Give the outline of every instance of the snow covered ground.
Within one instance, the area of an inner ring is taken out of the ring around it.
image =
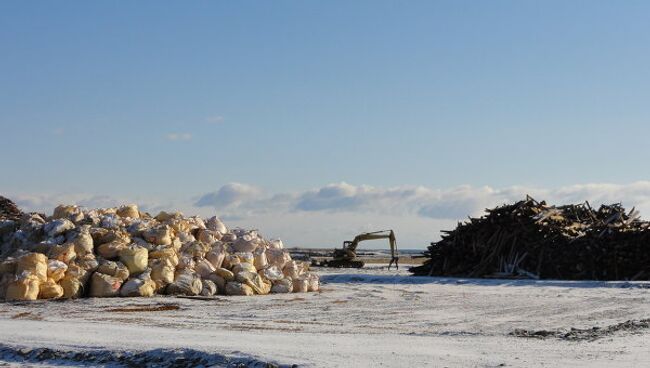
[[[85,358],[95,355],[104,359],[92,362],[117,365],[137,362],[154,364],[161,359],[178,359],[180,355],[219,366],[263,366],[265,361],[283,365],[327,367],[495,367],[500,366],[521,367],[556,366],[579,367],[633,367],[650,366],[650,329],[642,327],[612,332],[604,328],[630,320],[650,319],[650,284],[642,282],[582,282],[486,280],[412,277],[404,270],[388,271],[380,266],[360,270],[318,270],[323,280],[322,293],[275,295],[255,297],[223,297],[210,301],[163,297],[135,299],[98,299],[20,304],[0,303],[0,366],[19,365],[26,356],[50,365],[62,366],[83,364]],[[516,330],[569,331],[572,327],[582,329],[601,327],[590,339],[569,339],[557,334],[541,338],[512,336]],[[133,308],[149,309],[164,306],[169,310],[132,312]],[[48,347],[46,352],[29,350]]]

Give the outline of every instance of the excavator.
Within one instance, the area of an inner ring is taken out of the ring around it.
[[[319,262],[314,264],[319,266],[341,268],[361,268],[364,266],[364,262],[356,258],[356,250],[360,242],[369,240],[384,239],[389,239],[391,254],[391,258],[388,269],[394,264],[397,270],[398,268],[398,259],[396,239],[393,230],[383,230],[379,231],[359,234],[351,241],[343,241],[343,247],[339,249],[335,249],[332,255],[333,259]]]

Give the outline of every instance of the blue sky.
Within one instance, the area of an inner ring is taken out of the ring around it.
[[[0,190],[29,208],[49,210],[61,200],[93,205],[135,200],[153,209],[173,206],[196,213],[215,212],[242,226],[253,226],[301,244],[317,245],[372,227],[400,227],[410,245],[422,246],[466,213],[530,192],[563,200],[604,200],[646,203],[644,163],[650,160],[647,138],[650,134],[650,3],[643,1],[396,1],[152,2],[44,2],[0,1],[0,154],[3,158]],[[323,230],[323,221],[337,225]]]

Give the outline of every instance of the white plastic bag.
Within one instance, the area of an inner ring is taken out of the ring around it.
[[[206,278],[216,270],[214,266],[207,260],[203,258],[202,258],[195,262],[197,263],[196,264],[195,269],[197,273],[202,277],[200,278]]]
[[[273,282],[273,286],[271,288],[271,293],[291,293],[293,290],[293,281],[290,279],[281,279]]]
[[[254,265],[257,270],[261,270],[267,268],[269,265],[268,260],[266,256],[266,250],[262,247],[258,247],[260,248],[257,248],[254,254]]]
[[[181,271],[176,274],[174,282],[168,285],[166,289],[166,293],[170,295],[185,295],[192,296],[199,295],[203,288],[201,279],[198,275],[192,272],[188,271]]]
[[[275,281],[282,280],[284,277],[284,275],[280,269],[279,270],[277,266],[271,266],[259,272],[268,280]]]
[[[201,292],[200,295],[205,296],[212,296],[216,294],[218,289],[216,284],[212,281],[208,279],[203,279],[202,281],[202,285],[203,287]]]
[[[88,294],[92,297],[113,297],[119,295],[120,287],[122,286],[123,280],[122,279],[98,272],[94,272],[91,278],[90,293]]]
[[[96,272],[115,277],[123,281],[127,279],[131,275],[128,269],[123,263],[119,262],[103,260],[99,265],[96,270]]]
[[[153,296],[156,289],[156,284],[151,278],[148,272],[144,272],[137,277],[132,278],[127,280],[122,287],[120,291],[120,295],[126,297],[149,297]]]
[[[220,219],[215,216],[214,216],[209,219],[208,219],[206,223],[206,227],[211,230],[216,231],[222,234],[226,234],[227,233],[227,229],[225,225]]]
[[[225,290],[227,295],[248,296],[255,295],[251,287],[245,284],[234,281],[230,281],[232,282],[227,282]]]
[[[47,277],[55,282],[59,282],[62,278],[63,279],[68,268],[68,266],[63,262],[57,260],[50,259],[48,262],[48,266]]]
[[[307,292],[309,289],[309,282],[307,278],[305,277],[302,277],[293,279],[293,291],[294,293],[303,292]]]

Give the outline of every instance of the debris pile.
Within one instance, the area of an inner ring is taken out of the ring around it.
[[[317,291],[319,287],[319,277],[309,272],[307,263],[292,260],[281,240],[266,240],[256,230],[228,229],[216,216],[205,220],[197,216],[186,217],[179,213],[161,212],[154,217],[141,211],[134,205],[103,209],[86,209],[72,205],[63,205],[56,207],[52,216],[47,217],[37,214],[22,214],[12,202],[1,198],[0,237],[0,301],[90,297],[147,296],[162,294],[195,296],[230,295],[247,295]]]
[[[416,275],[469,277],[528,278],[540,279],[641,280],[650,280],[650,222],[640,220],[638,211],[633,208],[629,213],[619,204],[603,205],[596,211],[587,202],[576,205],[551,206],[528,197],[523,201],[486,210],[486,215],[460,223],[453,231],[444,231],[440,241],[431,243],[424,255],[430,258],[422,265],[409,270]]]
[[[16,205],[16,204],[7,198],[0,196],[0,221],[7,220],[17,221],[21,218],[23,214],[20,210]]]
[[[508,335],[510,336],[530,338],[536,338],[540,339],[553,338],[570,341],[595,341],[602,338],[608,337],[616,333],[625,332],[638,332],[650,328],[650,319],[643,319],[641,320],[631,320],[603,327],[581,328],[576,328],[553,330],[538,330],[516,329]]]

